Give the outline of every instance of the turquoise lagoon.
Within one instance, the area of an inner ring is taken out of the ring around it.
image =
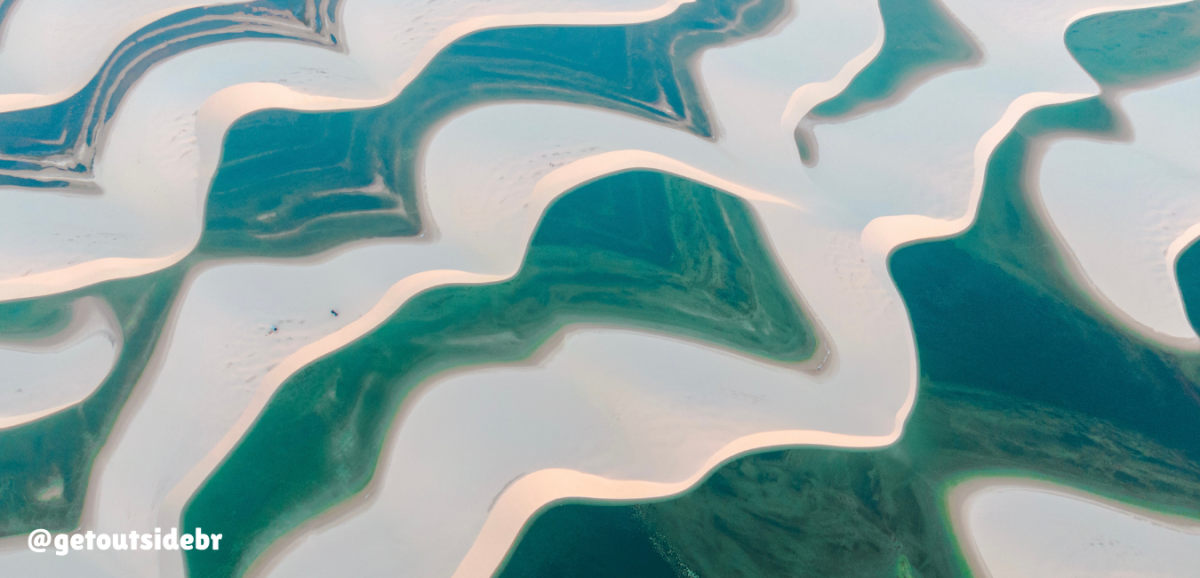
[[[921,369],[918,400],[900,442],[871,451],[801,448],[739,456],[682,496],[636,504],[556,503],[530,521],[499,574],[516,576],[970,576],[946,517],[946,491],[964,478],[998,473],[1047,479],[1162,511],[1200,518],[1200,356],[1148,342],[1090,301],[1023,184],[1044,146],[1059,138],[1118,139],[1128,135],[1116,94],[1192,71],[1200,57],[1196,34],[1200,3],[1099,15],[1080,20],[1066,31],[1067,48],[1106,91],[1100,97],[1030,111],[990,157],[977,221],[960,236],[898,248],[888,264],[911,316]],[[607,177],[557,199],[542,219],[517,277],[497,284],[435,287],[414,297],[377,329],[295,373],[278,390],[257,422],[187,504],[182,526],[220,529],[228,538],[220,552],[191,552],[185,561],[191,576],[240,576],[278,539],[363,488],[370,480],[398,406],[424,378],[451,367],[525,359],[566,323],[601,322],[681,335],[784,364],[808,360],[822,339],[779,270],[747,204],[729,195],[678,177],[640,170]],[[65,327],[73,300],[96,295],[113,306],[126,342],[114,369],[92,396],[73,407],[0,433],[0,535],[77,527],[94,459],[155,349],[173,301],[191,267],[205,258],[307,256],[362,238],[413,236],[423,231],[416,175],[422,142],[441,119],[479,103],[501,100],[565,101],[609,108],[710,138],[714,131],[689,65],[703,47],[765,32],[786,13],[784,2],[698,2],[655,22],[628,26],[507,28],[474,33],[449,46],[393,102],[368,110],[319,113],[272,110],[247,115],[230,129],[207,205],[199,249],[174,268],[48,297],[0,304],[0,332],[5,338],[46,336]],[[934,2],[880,2],[887,32],[883,51],[842,94],[814,109],[814,119],[840,119],[885,105],[931,74],[973,62],[981,48]],[[80,151],[19,139],[62,130],[84,144],[115,108],[86,108],[97,94],[119,95],[129,86],[98,78],[71,105],[1,117],[0,166],[9,184],[56,187],[63,179],[28,179],[39,158]],[[1176,270],[1193,325],[1200,309],[1200,249],[1181,254]],[[333,14],[303,12],[306,22],[335,45]],[[38,501],[41,490],[62,483],[62,497]],[[86,154],[69,171],[87,173]]]
[[[255,0],[248,2],[184,9],[159,19],[139,29],[119,44],[84,88],[59,103],[0,113],[0,184],[42,188],[66,188],[79,178],[90,176],[97,148],[102,144],[106,123],[112,119],[127,92],[156,63],[182,52],[218,42],[242,39],[285,39],[332,47],[338,47],[336,15],[339,0],[318,3],[302,0]],[[0,3],[0,33],[3,29],[6,12],[16,2],[5,0]]]

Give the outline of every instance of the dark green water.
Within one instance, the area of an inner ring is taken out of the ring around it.
[[[185,527],[220,528],[232,541],[219,552],[190,552],[186,561],[194,576],[237,576],[272,541],[318,513],[360,491],[370,480],[396,409],[410,391],[428,376],[456,366],[523,360],[566,323],[591,321],[620,324],[685,335],[780,361],[803,361],[813,354],[818,340],[758,233],[757,225],[744,201],[690,181],[653,172],[631,172],[607,177],[569,193],[551,205],[538,227],[520,271],[512,280],[494,284],[438,287],[417,295],[370,334],[298,371],[280,387],[254,426],[191,500],[184,513]]]
[[[500,574],[504,578],[637,575],[670,577],[969,576],[945,512],[947,490],[961,480],[980,475],[1015,475],[1054,481],[1148,508],[1200,518],[1200,355],[1175,351],[1142,339],[1094,304],[1067,269],[1054,240],[1034,208],[1023,177],[1035,167],[1042,147],[1058,138],[1120,139],[1131,132],[1106,96],[1032,110],[991,154],[976,223],[957,237],[905,246],[893,252],[888,265],[912,318],[921,372],[918,401],[900,442],[886,449],[863,451],[806,448],[747,456],[724,466],[693,491],[673,499],[630,506],[569,504],[552,507],[530,523]],[[1071,28],[1066,39],[1101,37],[1119,65],[1110,69],[1094,54],[1079,59],[1097,79],[1120,78],[1122,83],[1165,79],[1185,73],[1192,56],[1173,54],[1174,69],[1154,68],[1163,52],[1182,52],[1192,39],[1178,39],[1178,18],[1152,12],[1082,20]],[[1192,248],[1179,259],[1180,281],[1192,313],[1200,296],[1200,259]],[[642,554],[627,560],[604,546],[617,543]],[[637,562],[635,571],[618,566]]]
[[[310,113],[280,110],[259,111],[242,118],[231,127],[209,198],[205,233],[200,249],[208,254],[251,254],[284,256],[317,252],[357,238],[418,235],[423,227],[417,197],[421,147],[429,131],[450,115],[485,102],[521,100],[564,101],[618,110],[707,137],[713,133],[689,66],[702,48],[763,32],[785,12],[784,0],[714,0],[686,4],[664,19],[628,26],[532,26],[483,30],[461,38],[440,52],[397,98],[379,107],[354,111]]]
[[[841,119],[887,106],[912,88],[922,79],[978,62],[983,54],[968,31],[949,14],[939,0],[879,0],[879,7],[885,30],[884,42],[877,56],[853,78],[843,91],[813,108],[805,121],[796,127],[795,138],[800,157],[807,163],[815,163],[817,144],[809,123]]]

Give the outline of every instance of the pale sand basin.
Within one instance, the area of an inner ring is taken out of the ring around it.
[[[858,392],[854,400],[873,399],[879,408],[892,404],[891,420],[878,411],[877,436],[841,433],[835,442],[819,431],[765,431],[745,442],[730,433],[705,461],[692,456],[690,465],[657,461],[662,476],[618,482],[627,472],[595,466],[575,448],[544,467],[558,474],[528,474],[514,481],[512,472],[474,472],[452,492],[453,475],[421,482],[405,469],[404,451],[457,455],[450,445],[462,432],[406,442],[403,424],[388,463],[401,463],[398,474],[382,474],[371,487],[369,507],[334,514],[314,531],[302,532],[271,567],[288,576],[348,565],[369,572],[387,572],[393,563],[423,567],[436,555],[440,567],[456,556],[414,547],[408,559],[392,554],[401,534],[415,540],[429,531],[418,503],[430,495],[411,490],[410,483],[446,492],[438,516],[454,517],[445,507],[474,508],[476,525],[488,505],[491,513],[458,571],[460,576],[490,575],[529,516],[550,501],[573,497],[648,498],[683,490],[721,460],[754,447],[795,444],[879,445],[893,439],[899,430],[886,431],[887,422],[902,423],[915,381],[911,338],[900,302],[886,276],[884,258],[894,246],[919,238],[941,236],[963,230],[973,219],[981,182],[971,187],[970,171],[980,172],[992,149],[1027,109],[1095,95],[1095,87],[1061,47],[1061,30],[1080,6],[1071,5],[1057,25],[1041,27],[1040,46],[1058,46],[1053,55],[1018,51],[1029,59],[999,70],[1000,81],[1027,68],[1042,88],[1091,92],[1024,94],[1025,86],[1012,87],[1010,97],[975,101],[975,108],[945,105],[977,90],[978,75],[954,92],[919,88],[905,103],[926,91],[943,100],[927,107],[958,112],[946,125],[959,127],[966,150],[954,150],[955,140],[928,156],[968,175],[962,188],[944,187],[959,199],[905,201],[904,191],[894,192],[900,207],[866,203],[829,208],[845,190],[825,183],[806,184],[790,147],[788,127],[777,128],[781,112],[799,82],[774,69],[771,76],[746,78],[737,57],[772,62],[784,71],[804,70],[779,61],[788,53],[811,67],[822,61],[801,50],[782,51],[792,27],[804,26],[799,18],[771,37],[707,52],[700,68],[723,131],[716,145],[624,117],[567,106],[505,105],[482,107],[448,123],[431,143],[426,167],[432,215],[438,226],[469,219],[475,231],[501,218],[506,230],[521,229],[530,182],[537,181],[532,198],[621,169],[648,167],[669,170],[716,186],[731,183],[750,197],[791,279],[829,331],[839,353],[839,369],[821,385],[829,390]],[[687,366],[682,360],[643,345],[654,354],[628,353],[648,384],[670,379],[665,367]],[[387,559],[350,560],[363,552],[337,548],[383,535],[390,545]],[[465,200],[457,211],[441,211],[433,204],[445,192],[487,190],[486,198],[444,195]],[[925,212],[911,218],[878,219],[873,234],[861,231],[873,211],[887,215],[888,210]],[[525,246],[524,235],[487,239],[487,246],[498,253]],[[964,23],[982,37],[995,15],[982,12]],[[943,207],[956,205],[968,213],[955,221],[940,219]],[[840,58],[852,58],[871,42],[873,34],[867,33]],[[503,428],[466,438],[471,444],[487,445]],[[861,412],[849,400],[835,416],[844,420]],[[425,400],[414,405],[405,423],[416,422],[426,406]],[[516,185],[496,188],[496,175],[515,176]],[[998,25],[990,32],[1001,47],[1009,29]],[[502,438],[489,447],[525,447]],[[577,489],[561,483],[560,474],[579,480]],[[815,7],[807,8],[812,22],[828,22],[827,15],[814,16]],[[837,73],[839,61],[830,57],[830,76]],[[428,478],[434,474],[422,464],[419,477]],[[793,383],[805,383],[803,374],[793,374]],[[487,483],[500,495],[475,487]],[[906,128],[921,129],[918,117]],[[816,29],[806,37],[824,39]],[[328,560],[331,551],[347,553]],[[469,494],[475,505],[464,505]]]
[[[1142,324],[1173,338],[1197,339],[1187,319],[1174,272],[1178,253],[1194,236],[1186,232],[1200,221],[1200,207],[1193,201],[1200,186],[1200,142],[1194,137],[1200,130],[1200,113],[1194,105],[1200,98],[1200,76],[1124,95],[1119,101],[1133,127],[1134,139],[1131,143],[1101,143],[1085,140],[1064,140],[1049,148],[1041,168],[1040,192],[1047,211],[1090,280],[1116,306]]]
[[[38,418],[79,402],[92,393],[112,368],[120,352],[123,339],[120,326],[106,302],[93,297],[84,297],[72,304],[72,317],[69,325],[54,335],[31,341],[0,340],[0,411],[0,428],[12,427]]]
[[[379,105],[395,97],[441,49],[458,38],[484,28],[532,24],[620,24],[654,20],[668,15],[685,0],[570,0],[509,0],[475,8],[469,0],[397,3],[386,0],[356,0],[347,4],[341,16],[347,40],[356,47],[345,54],[317,47],[277,41],[239,41],[209,46],[175,56],[156,65],[127,95],[96,158],[95,183],[104,194],[95,197],[0,186],[0,246],[13,248],[0,269],[0,302],[70,290],[103,280],[133,276],[164,268],[180,260],[195,246],[201,232],[204,201],[219,157],[221,140],[233,120],[255,110],[276,107],[311,110],[350,109]],[[396,22],[407,22],[416,10],[424,24],[402,35]],[[69,247],[60,241],[64,235],[87,241]]]
[[[1131,506],[1066,486],[1026,478],[976,477],[956,485],[948,496],[949,513],[961,548],[975,574],[981,578],[1124,578],[1136,576],[1162,578],[1191,578],[1200,566],[1200,520],[1168,515]]]

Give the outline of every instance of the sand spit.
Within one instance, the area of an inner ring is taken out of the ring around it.
[[[975,477],[956,485],[947,496],[949,514],[961,548],[973,572],[984,578],[1044,578],[1070,576],[1119,576],[1148,575],[1184,578],[1200,563],[1200,521],[1147,510],[1092,494],[1071,487],[1034,479],[1015,477]]]

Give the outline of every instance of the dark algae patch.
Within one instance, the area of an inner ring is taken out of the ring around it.
[[[529,100],[569,102],[617,110],[711,138],[714,132],[689,67],[702,48],[764,31],[784,13],[783,0],[713,0],[685,4],[664,19],[641,24],[617,26],[526,26],[484,30],[467,35],[443,49],[393,101],[375,108],[340,112],[257,111],[237,121],[226,136],[223,155],[212,186],[201,250],[210,254],[267,254],[280,256],[317,252],[353,238],[409,236],[422,232],[418,180],[422,143],[432,128],[452,114],[486,102]]]
[[[631,542],[630,550],[657,552],[658,558],[644,563],[645,575],[662,575],[665,566],[677,577],[946,577],[971,575],[949,525],[947,495],[952,486],[975,476],[1021,476],[1063,484],[1146,508],[1200,519],[1200,355],[1160,346],[1119,324],[1082,289],[1037,209],[1030,179],[1045,147],[1056,138],[1120,139],[1132,134],[1110,95],[1035,109],[1026,114],[989,157],[977,220],[966,232],[951,238],[916,243],[894,251],[888,264],[912,320],[920,365],[919,396],[902,438],[891,447],[870,451],[805,448],[751,455],[729,462],[691,492],[675,498],[633,505],[568,504],[552,507],[530,522],[499,574],[502,578],[559,577],[566,561],[620,558],[608,545]],[[1120,58],[1154,58],[1163,51],[1183,50],[1192,39],[1178,39],[1178,9],[1167,15],[1084,19],[1068,30],[1068,43],[1080,33],[1108,35],[1101,44]],[[1191,248],[1179,260],[1180,283],[1193,320],[1200,295],[1200,259]],[[1129,62],[1122,83],[1165,79],[1189,67],[1190,56],[1176,53],[1172,72]],[[1082,64],[1108,88],[1119,86],[1095,55],[1079,57],[1078,46],[1070,45]],[[633,520],[614,525],[603,520]]]
[[[71,303],[88,295],[104,300],[117,316],[124,339],[120,354],[113,368],[97,389],[80,403],[34,421],[0,430],[0,537],[24,533],[40,528],[58,531],[70,530],[78,526],[93,462],[117,418],[119,412],[147,366],[183,277],[185,266],[179,265],[149,275],[107,282],[55,296],[0,304],[0,336],[26,338],[51,332],[69,323]],[[62,495],[48,500],[39,499],[44,490],[61,483]]]
[[[370,480],[396,409],[412,389],[430,375],[452,367],[526,359],[555,332],[572,321],[613,323],[689,336],[770,359],[798,363],[814,353],[818,338],[776,265],[746,204],[737,198],[684,179],[653,172],[627,172],[585,185],[553,202],[539,225],[520,271],[513,279],[495,284],[436,287],[414,297],[371,333],[298,371],[282,385],[252,428],[191,500],[184,513],[185,527],[220,528],[230,542],[218,552],[188,552],[187,563],[193,576],[239,576],[270,543],[298,525],[364,488]]]
[[[923,80],[935,75],[974,64],[982,58],[982,52],[966,29],[952,17],[939,0],[879,0],[879,7],[885,30],[884,42],[877,56],[854,77],[842,92],[814,107],[795,129],[795,139],[801,159],[807,164],[815,164],[817,160],[817,143],[812,131],[817,123],[841,120],[887,106],[901,97]]]

